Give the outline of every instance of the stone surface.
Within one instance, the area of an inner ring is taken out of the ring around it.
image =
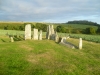
[[[49,25],[47,28],[46,39],[55,40],[56,36],[56,33],[54,31],[53,25]]]
[[[13,37],[10,37],[10,41],[13,42],[14,42],[14,41]]]
[[[50,25],[48,26],[47,27],[46,39],[50,39],[51,31],[51,29]]]
[[[59,42],[59,38],[57,34],[57,32],[55,32],[55,42]]]
[[[62,37],[59,44],[63,45],[70,48],[75,49],[75,45],[72,44],[66,41],[66,37]]]
[[[42,30],[40,30],[39,36],[39,40],[42,40]]]
[[[33,32],[33,38],[34,40],[38,40],[38,29],[35,29],[34,27]]]
[[[31,39],[31,24],[27,24],[25,27],[25,41],[27,39]]]
[[[79,38],[79,49],[82,49],[82,38]]]

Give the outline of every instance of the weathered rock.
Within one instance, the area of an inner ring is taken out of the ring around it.
[[[79,49],[82,49],[82,38],[79,38]]]
[[[57,34],[57,32],[55,32],[55,42],[59,42],[59,38]]]
[[[56,35],[56,33],[54,31],[53,25],[49,25],[47,28],[46,39],[55,40],[56,39],[58,35]]]
[[[34,30],[33,38],[34,40],[38,40],[38,29],[35,29],[34,27],[33,32]]]
[[[31,39],[31,24],[27,24],[25,27],[25,41],[27,39]]]
[[[40,30],[39,36],[39,40],[42,40],[42,30]]]
[[[10,41],[13,42],[14,42],[14,41],[13,37],[10,37]]]
[[[70,48],[75,49],[75,46],[72,44],[66,41],[66,37],[62,37],[61,40],[62,41],[58,44],[61,44],[65,46]]]

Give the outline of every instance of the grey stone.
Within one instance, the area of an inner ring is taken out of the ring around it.
[[[27,24],[25,27],[25,41],[27,39],[31,39],[31,24]]]
[[[50,39],[51,31],[51,29],[50,24],[47,28],[46,39]]]
[[[75,49],[75,46],[72,44],[66,41],[66,37],[62,37],[61,40],[61,42],[59,44],[63,45],[70,48]]]
[[[10,41],[13,42],[14,42],[14,41],[13,37],[10,37]]]
[[[39,36],[39,40],[42,40],[42,30],[40,30]]]
[[[35,29],[34,27],[33,32],[34,32],[33,37],[34,40],[38,40],[38,29]]]
[[[79,49],[82,49],[82,38],[79,38]]]
[[[58,36],[54,31],[53,25],[49,25],[47,28],[46,39],[55,40]]]

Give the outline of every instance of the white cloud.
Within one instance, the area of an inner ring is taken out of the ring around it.
[[[33,21],[31,20],[36,21],[53,21],[51,22],[58,21],[59,19],[59,23],[61,20],[62,22],[73,19],[73,20],[76,19],[83,19],[94,20],[94,18],[98,20],[96,21],[100,23],[98,19],[99,19],[98,16],[92,17],[95,15],[99,15],[100,17],[100,9],[99,11],[100,5],[100,0],[62,0],[64,1],[60,0],[0,0],[1,4],[0,5],[0,16],[4,17],[2,18],[0,18],[0,20],[6,20],[4,19],[8,20],[6,19],[14,20],[18,20]]]

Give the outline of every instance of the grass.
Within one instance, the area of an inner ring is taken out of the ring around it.
[[[70,35],[70,37],[75,38],[82,38],[84,40],[95,42],[100,43],[100,35],[93,35],[79,34],[71,34]],[[1,36],[4,35],[13,35],[22,36],[20,37],[24,36],[24,31],[12,30],[0,30],[0,34]],[[68,33],[58,33],[58,34],[60,37],[67,36],[69,35]],[[42,34],[44,38],[46,36],[46,32],[44,32]],[[32,34],[33,36],[33,33]]]
[[[75,49],[71,49],[64,46],[58,44],[51,40],[47,40],[45,39],[41,41],[29,40],[23,41],[25,40],[20,41],[16,41],[12,43],[8,41],[10,41],[9,37],[5,35],[6,36],[0,36],[0,71],[0,75],[100,75],[100,43],[95,43],[91,42],[83,41],[83,49],[81,50]],[[67,40],[67,41],[71,42],[77,46],[78,46],[78,39],[73,39],[71,38]]]

